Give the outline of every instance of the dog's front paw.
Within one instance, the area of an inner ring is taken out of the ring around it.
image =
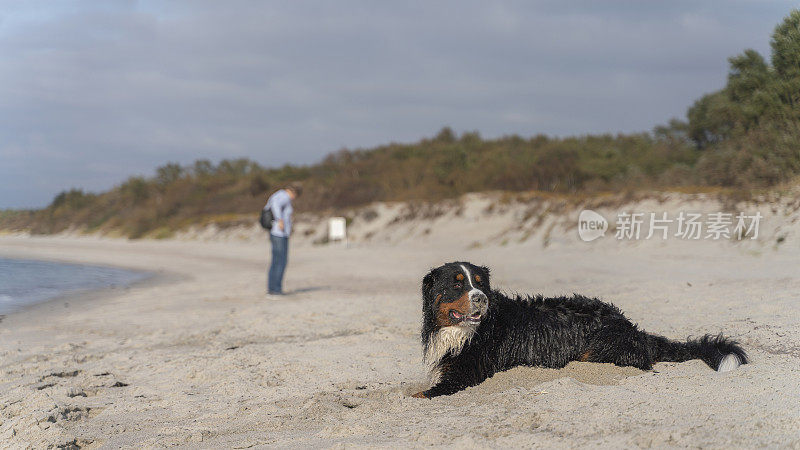
[[[425,392],[419,392],[417,393],[412,395],[412,397],[417,398],[429,398],[423,393]]]

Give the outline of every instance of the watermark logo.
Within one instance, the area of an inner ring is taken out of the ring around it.
[[[614,228],[616,240],[662,239],[675,238],[683,240],[693,240],[708,239],[712,240],[729,239],[735,240],[758,239],[760,221],[764,217],[758,212],[749,215],[741,211],[737,214],[720,212],[704,214],[680,211],[677,216],[670,217],[668,213],[621,212],[617,216]],[[586,243],[605,235],[609,225],[603,216],[592,210],[582,210],[579,216],[578,229],[580,238]]]
[[[592,241],[604,235],[608,228],[608,221],[603,216],[596,212],[591,210],[582,210],[579,216],[578,229],[579,237],[586,242]]]

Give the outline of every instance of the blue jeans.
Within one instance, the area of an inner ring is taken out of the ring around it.
[[[272,247],[272,259],[268,274],[268,293],[282,293],[282,282],[288,259],[288,237],[281,237],[270,234],[270,238]]]

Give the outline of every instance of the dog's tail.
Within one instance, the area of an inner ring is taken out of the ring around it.
[[[716,336],[706,335],[698,339],[690,339],[685,342],[672,341],[662,336],[648,334],[648,345],[653,361],[681,362],[693,359],[700,359],[713,369],[720,372],[726,372],[734,370],[741,365],[749,363],[746,353],[736,341],[724,337],[720,334]]]

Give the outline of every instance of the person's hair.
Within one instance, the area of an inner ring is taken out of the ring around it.
[[[293,182],[286,186],[286,189],[291,190],[294,192],[297,197],[298,197],[302,195],[302,185],[297,182]]]

